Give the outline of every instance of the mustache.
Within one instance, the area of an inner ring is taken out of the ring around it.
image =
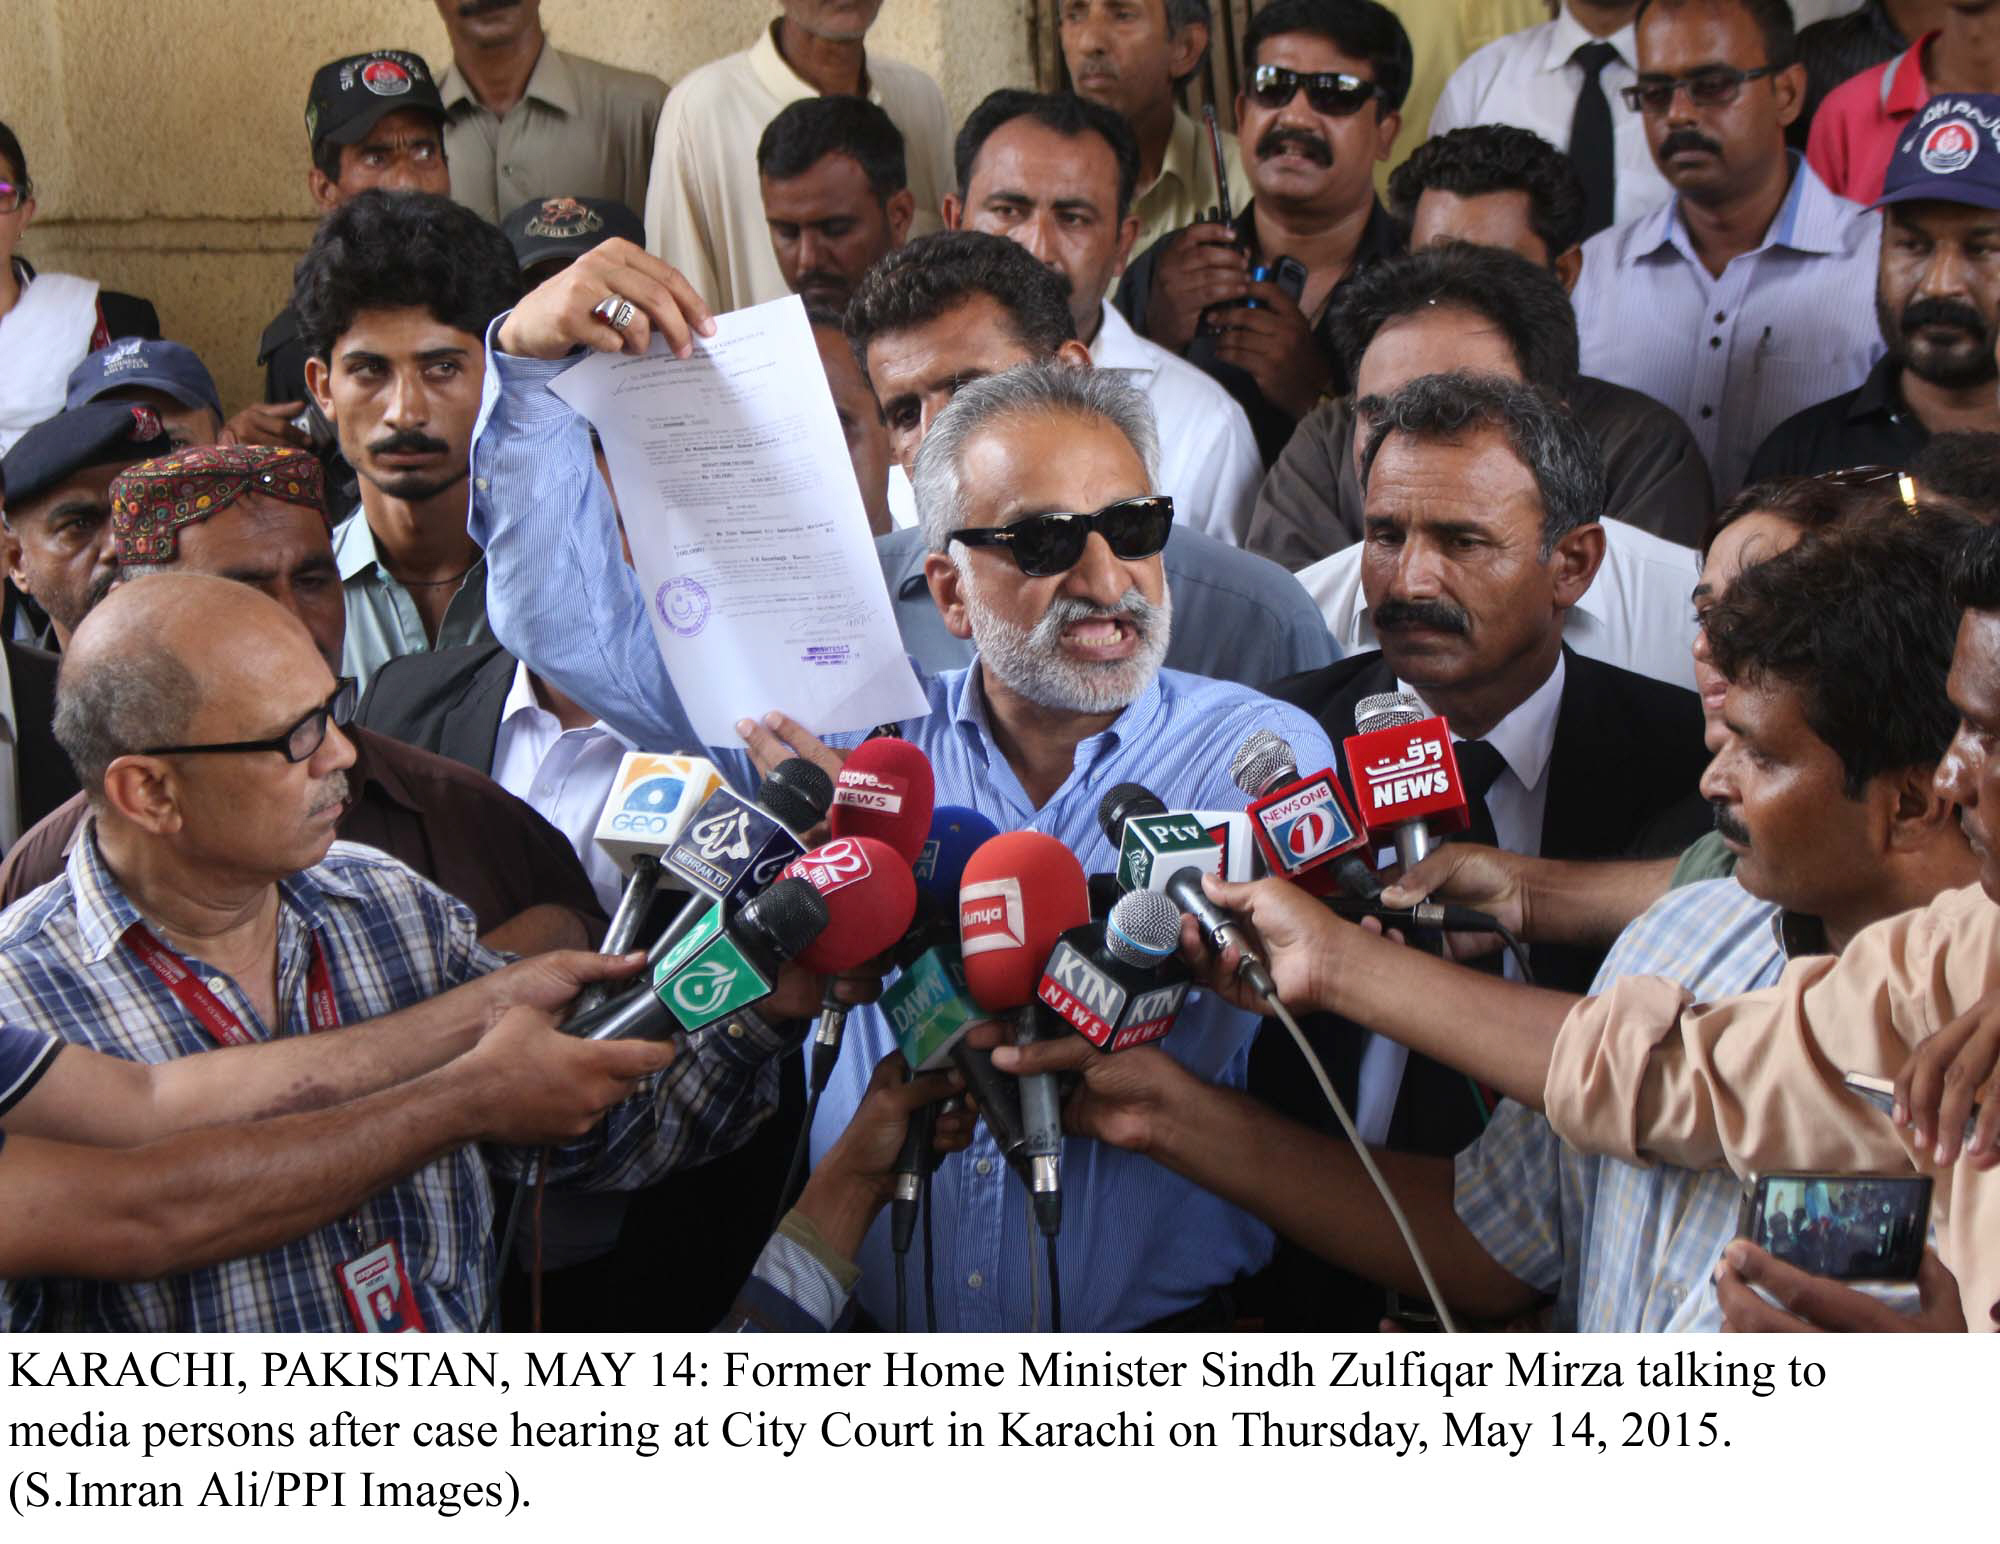
[[[1663,159],[1687,150],[1700,151],[1719,156],[1722,148],[1718,142],[1691,127],[1671,131],[1660,144],[1658,155]]]
[[[367,450],[374,455],[416,453],[448,454],[451,448],[446,442],[413,430],[394,432],[369,444]]]
[[[462,18],[470,18],[498,11],[515,8],[520,0],[461,0],[456,13]]]
[[[1988,335],[1991,324],[1972,307],[1962,302],[1939,298],[1924,298],[1913,301],[1902,310],[1900,321],[1901,329],[1906,334],[1925,327],[1948,327],[1982,338]]]
[[[1167,615],[1166,609],[1147,601],[1137,588],[1128,590],[1115,606],[1105,606],[1075,597],[1057,597],[1031,632],[1030,640],[1038,649],[1054,653],[1059,647],[1062,630],[1074,623],[1101,618],[1121,619],[1130,623],[1141,640],[1146,639]]]
[[[1732,841],[1746,847],[1751,846],[1751,836],[1746,827],[1727,805],[1717,802],[1712,805],[1714,827],[1719,834]]]
[[[1259,160],[1266,159],[1281,153],[1288,148],[1296,150],[1307,158],[1324,167],[1331,167],[1333,160],[1332,148],[1322,137],[1299,128],[1273,125],[1257,142],[1254,153]]]
[[[347,773],[343,770],[336,772],[325,780],[323,793],[315,801],[308,813],[309,817],[316,816],[345,802],[348,798],[349,786]]]
[[[1404,601],[1391,599],[1374,610],[1373,622],[1378,631],[1413,625],[1426,627],[1465,637],[1469,632],[1469,616],[1463,609],[1443,601]]]
[[[121,579],[121,570],[116,566],[91,584],[86,594],[85,614],[94,609],[105,598]]]

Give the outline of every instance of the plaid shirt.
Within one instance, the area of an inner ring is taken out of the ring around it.
[[[396,1242],[425,1324],[434,1331],[483,1328],[496,1269],[490,1189],[482,1152],[466,1147],[375,1196],[352,1216],[265,1254],[154,1282],[127,1284],[58,1279],[6,1283],[0,1290],[0,1328],[11,1330],[334,1331],[353,1328],[338,1274],[340,1263],[390,1238]],[[496,969],[504,959],[479,944],[471,911],[391,858],[366,847],[336,842],[323,862],[280,882],[277,990],[284,1036],[306,1032],[310,938],[316,934],[327,958],[342,1024],[351,1025],[406,1007]],[[99,1051],[153,1064],[210,1050],[214,1044],[163,982],[120,939],[139,915],[104,862],[88,825],[61,877],[31,894],[0,918],[0,1022],[44,1027]],[[550,1180],[590,1188],[632,1188],[737,1146],[775,1104],[777,1036],[754,1024],[739,1035],[698,1035],[651,1089],[622,1104],[585,1140],[552,1154]],[[244,993],[227,977],[191,958],[187,964],[256,1037],[272,1038]],[[530,1153],[490,1148],[484,1158],[509,1177],[524,1173]]]
[[[1643,1167],[1579,1152],[1563,1143],[1543,1116],[1508,1100],[1481,1135],[1456,1161],[1455,1211],[1485,1250],[1514,1277],[1556,1298],[1554,1329],[1619,1332],[1717,1330],[1722,1324],[1710,1276],[1723,1245],[1738,1234],[1743,1189],[1730,1170],[1694,1171],[1661,1164]],[[1685,986],[1699,1000],[1710,1001],[1773,985],[1791,952],[1826,952],[1807,938],[1817,928],[1749,895],[1734,879],[1701,882],[1671,891],[1624,930],[1598,972],[1594,993],[1625,975],[1661,976]]]

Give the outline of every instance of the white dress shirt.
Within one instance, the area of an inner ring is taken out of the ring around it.
[[[1107,300],[1100,303],[1101,325],[1089,351],[1095,368],[1121,372],[1133,386],[1145,392],[1155,412],[1160,448],[1160,490],[1175,498],[1177,520],[1232,545],[1242,545],[1265,471],[1246,414],[1234,398],[1207,372],[1140,336]]]
[[[1631,24],[1600,40],[1584,28],[1565,5],[1554,20],[1502,38],[1474,52],[1452,74],[1431,117],[1430,135],[1473,125],[1502,124],[1528,129],[1567,154],[1574,114],[1586,73],[1571,57],[1582,45],[1602,40],[1617,50],[1618,58],[1605,66],[1599,78],[1611,109],[1615,174],[1614,223],[1633,219],[1663,204],[1673,192],[1651,156],[1641,115],[1630,111],[1617,93],[1636,81],[1635,29]]]
[[[1565,617],[1564,642],[1580,654],[1673,685],[1694,689],[1691,650],[1696,632],[1690,596],[1700,571],[1697,553],[1619,520],[1603,520],[1606,554],[1589,588]],[[1297,572],[1296,577],[1318,605],[1344,655],[1379,648],[1361,585],[1363,542],[1353,544]]]
[[[1484,799],[1501,850],[1538,856],[1543,828],[1550,763],[1567,667],[1559,653],[1556,666],[1544,683],[1482,738],[1502,756],[1505,766]],[[1359,1074],[1355,1123],[1364,1141],[1378,1145],[1386,1142],[1408,1054],[1407,1047],[1381,1036],[1371,1035],[1364,1049]],[[1505,976],[1518,981],[1518,967],[1510,954],[1505,961]],[[1398,689],[1422,697],[1422,692],[1399,680]],[[1454,733],[1455,745],[1464,738]]]
[[[11,671],[4,649],[0,649],[0,853],[4,853],[21,836],[21,814],[19,806],[19,774],[18,770],[19,740],[11,682]]]
[[[615,862],[599,848],[593,836],[623,756],[634,745],[601,722],[565,731],[554,714],[540,704],[524,664],[518,664],[503,708],[494,750],[492,776],[501,786],[530,805],[570,840],[607,915],[616,910],[625,881]]]

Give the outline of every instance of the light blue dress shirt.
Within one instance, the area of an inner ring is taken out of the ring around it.
[[[471,532],[488,556],[488,613],[498,637],[537,672],[644,750],[693,752],[700,744],[679,703],[646,618],[639,582],[621,559],[611,503],[594,464],[584,421],[545,387],[571,361],[520,360],[490,348],[474,451]],[[1096,826],[1097,803],[1118,782],[1140,781],[1172,808],[1236,808],[1245,802],[1226,771],[1236,749],[1256,729],[1272,729],[1290,742],[1303,769],[1332,765],[1332,747],[1318,724],[1302,711],[1238,685],[1166,671],[1106,729],[1079,744],[1071,776],[1037,809],[993,739],[976,668],[922,678],[931,712],[899,727],[933,765],[938,802],[973,806],[1003,830],[1032,829],[1056,836],[1093,872],[1112,869],[1115,853]],[[1063,1153],[1064,1227],[1059,1246],[1066,1330],[1130,1330],[1186,1309],[1268,1260],[1273,1236],[1251,1216],[1135,1154],[1072,1138]],[[933,1184],[939,1329],[1027,1331],[1050,1323],[1041,1247],[1028,1202],[983,1126],[969,1149],[943,1163]],[[1242,1086],[1258,1018],[1197,992],[1163,1046],[1200,1077]],[[874,1064],[896,1044],[887,1020],[872,1006],[849,1014],[844,1047],[811,1136],[815,1158],[832,1145],[859,1104]],[[887,1223],[877,1223],[860,1252],[862,1305],[882,1324],[894,1319]],[[741,747],[711,746],[706,751],[739,788],[753,788],[758,775]]]

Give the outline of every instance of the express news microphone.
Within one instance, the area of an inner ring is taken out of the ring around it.
[[[1353,814],[1335,771],[1325,768],[1301,778],[1291,744],[1269,730],[1259,730],[1246,739],[1231,762],[1231,779],[1252,800],[1247,810],[1253,838],[1270,872],[1317,895],[1327,893],[1336,882],[1349,893],[1373,900],[1381,890],[1358,851],[1368,843],[1365,831]]]
[[[959,895],[961,948],[968,991],[984,1014],[1015,1018],[1017,1042],[1041,1039],[1036,993],[1043,966],[1064,932],[1089,922],[1088,890],[1080,863],[1059,841],[1041,832],[1006,833],[985,843],[966,865]],[[1019,1079],[1025,1152],[1038,1227],[1050,1239],[1059,1232],[1061,1217],[1060,1167],[1061,1131],[1059,1099],[1053,1074],[1039,1074]]]
[[[1150,889],[1162,891],[1177,872],[1221,873],[1223,849],[1210,835],[1201,816],[1189,811],[1171,811],[1154,795],[1137,783],[1121,783],[1110,790],[1099,803],[1098,820],[1103,833],[1118,851],[1117,875],[1124,890]]]
[[[1099,1050],[1114,1052],[1162,1039],[1171,1029],[1189,991],[1190,974],[1177,956],[1181,922],[1180,908],[1158,891],[1131,891],[1120,898],[1106,920],[1065,931],[1043,968],[1036,994],[1041,1002]]]
[[[825,899],[805,880],[781,880],[756,894],[731,916],[722,901],[712,901],[696,925],[655,965],[650,981],[565,1024],[566,1032],[590,1039],[658,1039],[703,1028],[762,999],[774,990],[783,965],[809,947],[827,928],[831,917]]]
[[[1409,694],[1385,693],[1362,698],[1356,709],[1357,734],[1345,741],[1344,752],[1359,811],[1372,839],[1391,838],[1405,870],[1421,861],[1441,838],[1469,828],[1469,805],[1445,719],[1428,714],[1419,700]]]

